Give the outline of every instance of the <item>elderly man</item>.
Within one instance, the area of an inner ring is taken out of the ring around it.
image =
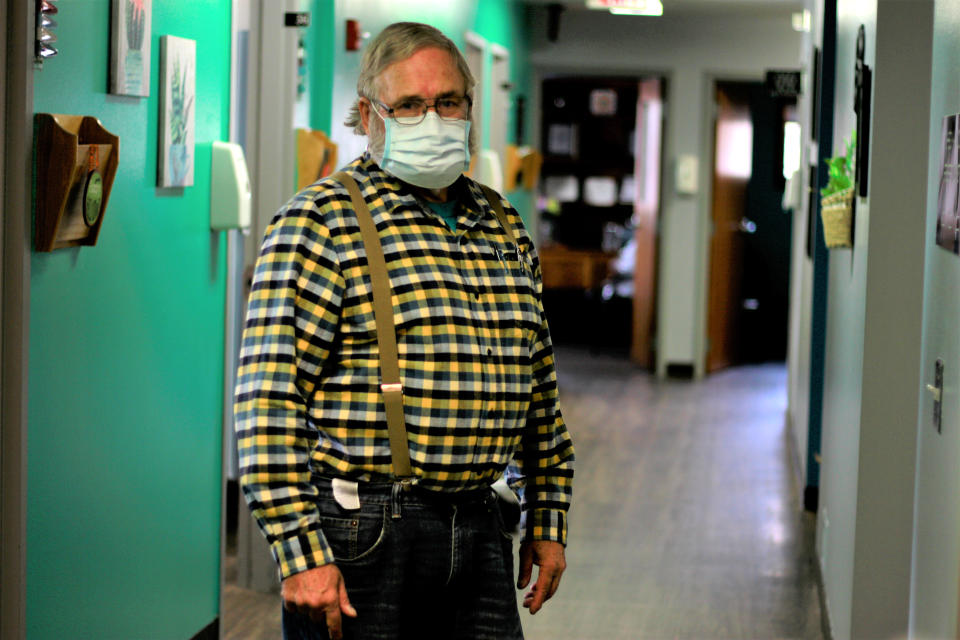
[[[517,589],[528,586],[536,563],[538,577],[522,603],[534,614],[555,593],[565,566],[566,515],[571,495],[573,449],[559,409],[552,347],[540,300],[540,264],[518,214],[502,199],[461,174],[469,166],[472,75],[457,47],[438,30],[420,23],[392,24],[367,46],[358,81],[358,98],[346,124],[368,136],[368,151],[338,174],[306,188],[281,209],[269,225],[255,272],[241,354],[236,407],[243,491],[280,567],[286,638],[422,638],[507,640],[523,637],[513,587],[512,530],[491,487],[511,465],[523,508]],[[386,266],[389,332],[395,334],[399,383],[386,384],[390,356],[377,331],[374,254],[360,228],[370,215]],[[387,396],[403,388],[398,412],[406,430],[391,450],[393,429]]]

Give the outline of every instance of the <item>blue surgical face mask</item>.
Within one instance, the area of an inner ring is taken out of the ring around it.
[[[392,118],[383,118],[375,107],[374,110],[384,120],[386,129],[383,153],[379,163],[385,171],[406,182],[423,188],[438,189],[450,186],[470,165],[468,141],[470,122],[466,120],[448,120],[440,118],[434,111],[428,111],[422,121],[416,124],[402,124],[404,120],[416,120],[416,118],[398,118],[399,123]]]

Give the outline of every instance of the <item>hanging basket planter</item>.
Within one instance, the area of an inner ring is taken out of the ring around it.
[[[854,187],[850,187],[821,198],[821,216],[823,225],[825,245],[828,249],[852,247],[853,205]]]

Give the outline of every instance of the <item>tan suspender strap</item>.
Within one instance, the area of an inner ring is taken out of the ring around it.
[[[379,236],[368,207],[354,179],[345,172],[338,172],[332,177],[345,186],[351,197],[354,210],[358,220],[370,270],[373,293],[373,304],[380,358],[381,380],[381,389],[384,399],[394,474],[398,478],[413,478],[409,454],[409,447],[404,418],[402,386],[400,378],[398,353],[389,278]]]
[[[480,184],[486,198],[493,208],[496,216],[501,226],[504,230],[515,247],[519,250],[512,228],[508,221],[502,205],[500,196],[494,190],[487,186]]]

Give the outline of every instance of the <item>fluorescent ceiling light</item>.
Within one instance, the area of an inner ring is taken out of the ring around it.
[[[586,7],[590,9],[605,9],[616,15],[635,15],[658,16],[663,14],[663,7],[660,0],[586,0]]]
[[[645,3],[645,8],[641,9],[634,9],[612,8],[609,10],[611,14],[618,15],[630,15],[653,16],[661,16],[663,13],[663,8],[662,3],[658,0],[654,0]]]

